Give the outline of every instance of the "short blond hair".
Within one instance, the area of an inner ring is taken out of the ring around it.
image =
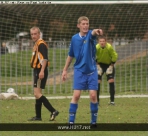
[[[33,30],[37,29],[40,34],[41,32],[41,31],[39,27],[35,26],[31,28],[30,31]]]
[[[80,16],[82,17],[79,17],[77,23],[80,24],[82,20],[84,20],[89,21],[88,17],[84,16]]]

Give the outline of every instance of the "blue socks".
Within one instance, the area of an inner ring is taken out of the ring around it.
[[[97,122],[98,110],[98,102],[96,103],[92,103],[91,101],[90,105],[91,113],[91,124],[95,124]],[[76,112],[78,107],[78,104],[70,103],[69,114],[69,123],[74,123],[75,121]]]
[[[92,103],[91,101],[90,105],[91,113],[91,124],[95,124],[97,120],[98,112],[98,102],[96,103]]]
[[[69,114],[69,123],[74,123],[75,119],[76,111],[78,107],[78,104],[70,103]]]

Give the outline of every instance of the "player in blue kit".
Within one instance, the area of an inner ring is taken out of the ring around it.
[[[98,78],[96,64],[96,60],[95,62],[96,56],[95,57],[96,51],[96,36],[98,35],[102,35],[103,33],[101,29],[97,29],[89,30],[89,20],[87,17],[83,16],[78,19],[77,26],[79,28],[80,32],[74,35],[71,40],[68,56],[66,60],[65,67],[64,65],[62,76],[62,80],[65,81],[67,77],[67,70],[71,63],[73,58],[75,58],[74,71],[74,80],[73,87],[74,91],[72,99],[70,104],[69,113],[69,124],[74,124],[75,120],[75,117],[78,106],[78,101],[80,97],[81,93],[81,90],[89,90],[90,100],[91,100],[90,104],[91,116],[91,125],[94,126],[96,125],[98,110],[97,94],[98,84]]]

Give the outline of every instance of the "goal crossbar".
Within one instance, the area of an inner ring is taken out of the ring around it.
[[[33,5],[38,4],[36,5],[41,4],[81,4],[79,5],[84,4],[144,4],[148,3],[148,0],[123,0],[119,1],[121,0],[116,0],[104,1],[100,0],[102,1],[1,1],[0,4],[25,4],[23,5],[28,4],[35,4]]]

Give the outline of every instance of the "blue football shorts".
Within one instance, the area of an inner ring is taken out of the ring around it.
[[[78,70],[79,69],[74,69],[74,78],[73,89],[76,90],[98,90],[98,76],[97,71],[96,69],[93,73],[89,74],[85,74]]]

